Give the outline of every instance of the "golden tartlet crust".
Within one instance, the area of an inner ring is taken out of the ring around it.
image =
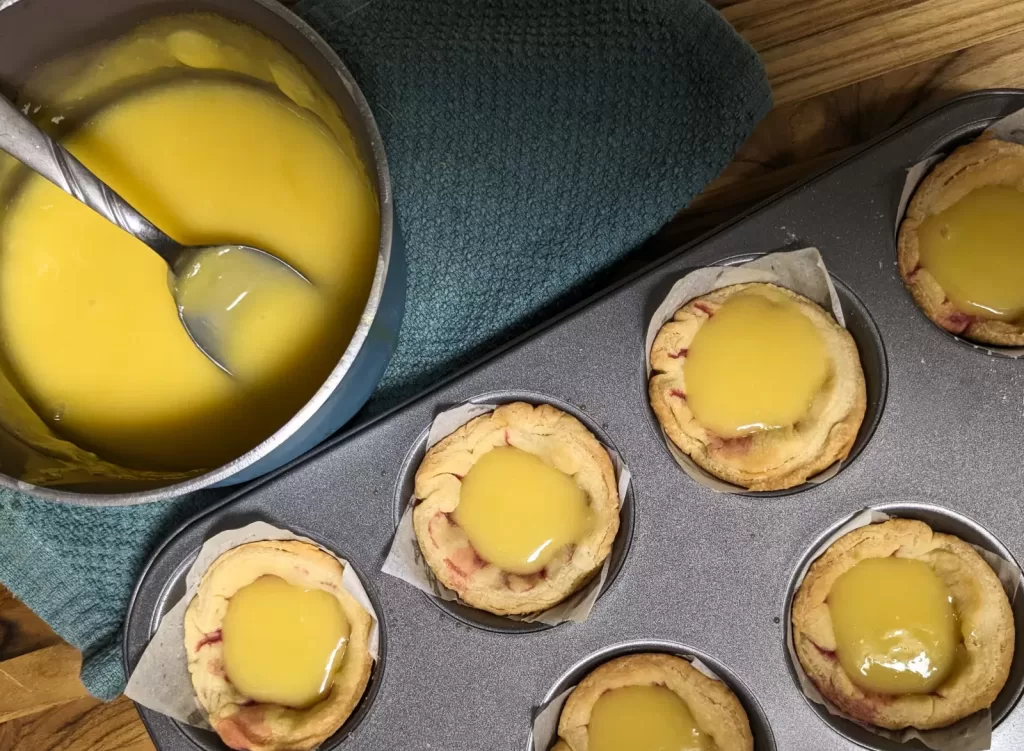
[[[866,385],[857,347],[851,335],[822,308],[806,298],[786,289],[762,282],[725,287],[688,302],[659,331],[652,346],[649,397],[652,408],[665,433],[675,446],[711,474],[746,489],[757,491],[784,489],[796,486],[849,455],[866,412]],[[822,336],[831,365],[830,375],[803,418],[793,426],[754,433],[738,438],[721,438],[696,420],[686,398],[684,367],[686,352],[700,329],[730,297],[741,292],[756,293],[765,289],[780,292],[794,302]]]
[[[1015,628],[1011,606],[996,574],[972,546],[957,537],[932,531],[925,523],[916,520],[894,519],[854,530],[838,540],[813,563],[795,595],[792,611],[792,631],[795,650],[803,669],[824,697],[847,715],[865,723],[888,729],[916,728],[929,729],[944,727],[991,705],[1007,680],[1014,651]],[[863,559],[893,556],[916,559],[931,566],[948,588],[961,624],[967,660],[934,693],[919,695],[886,695],[865,691],[852,682],[835,656],[836,643],[827,599],[836,579]]]
[[[933,275],[920,264],[919,228],[926,219],[947,209],[978,188],[996,185],[1011,187],[1024,191],[1024,145],[983,137],[957,149],[948,157],[937,164],[918,186],[909,204],[899,230],[897,251],[900,274],[916,303],[932,321],[947,331],[978,343],[999,346],[1024,346],[1024,321],[1015,322],[986,319],[964,313],[955,307]]]
[[[423,556],[438,580],[472,607],[500,615],[531,614],[552,607],[580,588],[597,572],[609,554],[619,526],[619,501],[614,467],[606,449],[580,421],[553,406],[519,402],[498,406],[494,411],[471,420],[429,449],[416,474],[414,491],[417,502],[413,515],[414,531]],[[450,517],[459,504],[462,480],[479,458],[495,447],[508,445],[533,454],[574,479],[585,493],[594,516],[594,528],[577,544],[564,547],[541,573],[523,575],[507,572],[479,558],[464,531]]]
[[[343,568],[337,559],[313,545],[300,541],[256,541],[236,547],[217,558],[204,575],[196,594],[186,611],[184,630],[188,664],[197,698],[208,714],[212,727],[229,748],[256,751],[305,751],[316,747],[340,728],[361,699],[370,677],[373,661],[368,648],[374,619],[342,585]],[[240,589],[265,575],[277,576],[293,585],[324,590],[336,597],[351,629],[345,656],[327,698],[310,707],[299,709],[269,704],[252,703],[235,689],[225,671],[220,633],[230,598]]]
[[[559,740],[550,751],[589,751],[588,726],[594,706],[601,695],[607,691],[628,686],[661,685],[672,691],[686,703],[700,729],[712,737],[719,751],[753,751],[753,738],[747,716],[739,700],[726,685],[703,674],[681,657],[659,653],[640,653],[619,657],[603,664],[586,676],[569,696],[563,708],[558,725]]]

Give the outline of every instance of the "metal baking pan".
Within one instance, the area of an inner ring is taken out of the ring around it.
[[[576,308],[404,406],[327,444],[296,464],[230,497],[179,529],[150,559],[131,601],[124,637],[126,670],[133,668],[162,614],[184,591],[184,575],[205,537],[258,518],[320,539],[356,566],[377,601],[388,641],[379,690],[366,700],[366,713],[327,745],[351,750],[520,751],[530,748],[532,710],[580,664],[593,664],[628,642],[668,643],[681,653],[707,657],[726,672],[759,729],[759,751],[848,751],[872,740],[824,717],[799,691],[787,662],[784,625],[792,579],[821,535],[861,507],[882,503],[935,504],[975,523],[974,542],[997,541],[1018,560],[1024,557],[1024,518],[1020,503],[1024,463],[1024,365],[960,343],[926,319],[903,286],[896,268],[893,225],[907,166],[979,133],[990,122],[1024,106],[1024,91],[985,91],[962,97],[874,141],[851,157]],[[379,572],[396,526],[396,494],[401,492],[404,468],[436,411],[479,396],[519,392],[551,397],[589,419],[620,452],[632,471],[632,539],[618,573],[586,622],[516,634],[482,628],[437,607],[419,590]],[[694,483],[671,459],[647,403],[643,343],[648,319],[671,283],[689,269],[751,254],[808,246],[820,248],[830,271],[864,308],[866,334],[858,339],[866,367],[877,372],[860,452],[831,481],[777,497],[717,494]],[[1024,623],[1018,622],[1018,649],[1010,681],[998,706],[992,749],[1024,749],[1024,708],[1012,708],[1024,682]],[[160,749],[218,748],[217,741],[140,707],[143,718]]]

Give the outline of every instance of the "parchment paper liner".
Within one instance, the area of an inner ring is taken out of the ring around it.
[[[407,502],[387,557],[382,567],[383,572],[402,580],[433,597],[446,601],[463,603],[456,593],[438,582],[422,555],[415,537],[412,514],[416,499],[411,497]],[[502,616],[511,620],[529,623],[536,622],[553,625],[568,621],[581,622],[588,617],[605,583],[611,563],[611,554],[605,560],[598,574],[579,590],[565,600],[546,610],[534,614]],[[499,405],[466,403],[438,414],[431,424],[425,449],[427,450],[476,417],[492,412]],[[617,480],[620,515],[631,477],[630,472],[616,451],[602,443],[612,461]]]
[[[908,169],[897,212],[894,230],[894,237],[898,238],[899,229],[910,201],[920,183],[937,163],[945,159],[949,154],[943,153],[934,155],[914,165]],[[1024,108],[995,122],[985,130],[984,134],[993,136],[1000,140],[1024,145]],[[991,354],[995,353],[1014,358],[1024,357],[1024,347],[1002,347],[978,343],[951,333],[961,341]]]
[[[645,344],[646,369],[649,381],[652,371],[650,359],[652,346],[660,329],[673,318],[676,312],[690,301],[719,289],[737,284],[757,282],[768,283],[791,290],[811,300],[831,312],[836,321],[845,328],[845,320],[838,296],[819,252],[815,247],[800,250],[771,253],[739,266],[714,266],[700,268],[683,277],[673,285],[665,299],[656,310],[648,326]],[[671,455],[687,475],[706,488],[723,493],[747,493],[752,491],[725,481],[704,470],[676,446],[659,425],[663,439]],[[837,462],[806,481],[815,485],[830,479],[840,471],[842,462]]]
[[[204,729],[210,729],[206,712],[199,704],[192,685],[184,639],[184,618],[187,607],[194,597],[202,577],[218,557],[235,547],[252,542],[271,540],[297,540],[316,546],[339,561],[343,567],[342,585],[372,617],[374,622],[369,641],[369,651],[374,660],[378,660],[379,638],[379,620],[371,602],[353,568],[344,560],[314,541],[258,520],[242,528],[217,533],[205,542],[186,576],[187,592],[164,616],[131,675],[124,692],[133,701],[185,724]]]
[[[926,730],[908,728],[901,731],[888,730],[864,723],[845,714],[824,698],[806,674],[796,655],[792,631],[792,616],[786,621],[786,644],[791,663],[804,695],[813,702],[825,707],[829,713],[853,723],[874,734],[899,743],[917,740],[934,751],[986,751],[991,747],[992,716],[989,708],[977,712],[945,728]],[[853,516],[817,547],[800,572],[793,589],[794,594],[802,583],[812,563],[823,555],[832,544],[849,532],[868,525],[883,522],[893,517],[875,509],[867,508]],[[1016,598],[1023,574],[1017,565],[986,549],[972,545],[997,575],[1012,605]]]
[[[558,739],[557,730],[561,713],[565,703],[578,684],[577,684],[560,693],[544,706],[537,708],[534,719],[531,737],[533,741],[533,751],[548,751]],[[690,662],[693,667],[711,679],[721,682],[721,678],[704,663],[695,656],[680,654],[673,654]],[[644,653],[642,648],[633,654],[640,654]],[[600,666],[596,665],[592,670],[596,670]]]

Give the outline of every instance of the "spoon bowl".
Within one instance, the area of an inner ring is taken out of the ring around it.
[[[282,292],[294,291],[296,285],[306,292],[315,289],[307,277],[279,257],[252,246],[232,244],[208,246],[185,246],[169,273],[169,284],[181,322],[194,344],[215,364],[228,375],[236,375],[236,365],[227,349],[226,343],[234,333],[240,330],[237,320],[242,313],[242,307],[262,306],[264,315],[274,314],[272,308]]]

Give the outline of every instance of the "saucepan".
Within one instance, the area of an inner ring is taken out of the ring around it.
[[[355,80],[336,53],[308,25],[275,0],[105,0],[96,3],[77,0],[0,0],[0,90],[12,100],[33,69],[70,51],[115,37],[152,18],[177,13],[209,12],[252,27],[280,43],[303,64],[334,101],[348,125],[380,206],[379,247],[371,290],[355,334],[323,385],[282,427],[246,453],[216,468],[182,479],[137,478],[55,484],[26,482],[26,466],[31,463],[37,477],[51,457],[25,445],[9,412],[26,408],[8,387],[0,404],[0,486],[56,501],[84,505],[128,505],[162,500],[207,487],[240,483],[260,476],[292,461],[340,429],[364,405],[382,377],[395,347],[405,303],[405,265],[395,228],[389,172],[383,144],[372,113]]]

